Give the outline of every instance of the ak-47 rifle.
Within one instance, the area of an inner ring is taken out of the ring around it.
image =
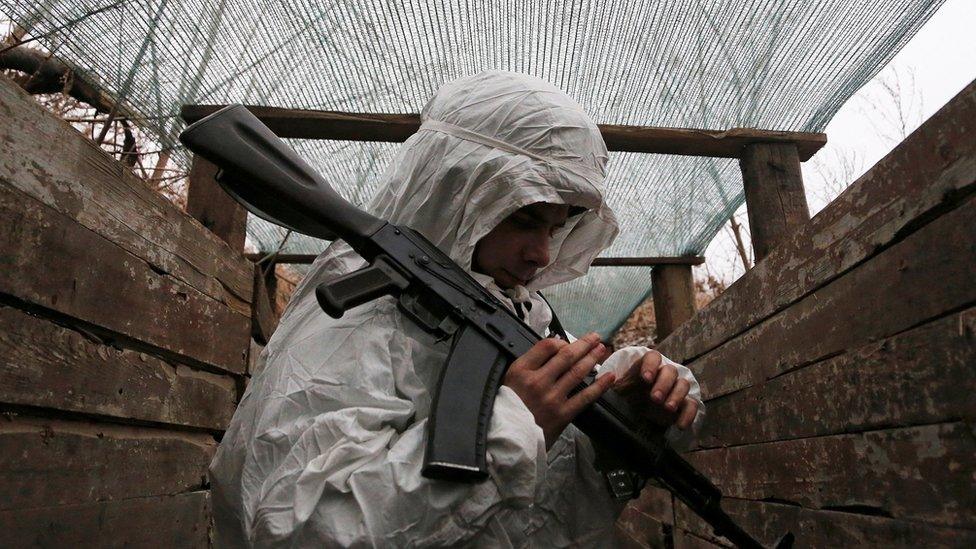
[[[452,348],[441,374],[429,421],[422,475],[431,478],[472,483],[487,478],[486,439],[495,396],[510,363],[530,349],[541,338],[424,236],[406,226],[397,226],[361,210],[340,197],[309,165],[243,106],[233,104],[191,125],[179,137],[188,148],[219,167],[217,180],[228,193],[256,216],[301,233],[327,240],[343,239],[371,265],[318,286],[315,293],[324,312],[337,319],[348,309],[386,295],[397,297],[399,308],[421,328],[439,339],[452,339]],[[642,421],[626,400],[610,390],[576,417],[572,423],[602,448],[624,462],[627,468],[648,478],[654,478],[712,526],[717,534],[742,547],[763,547],[720,508],[721,491],[668,446],[663,430]],[[790,547],[793,535],[787,533],[776,546]],[[593,381],[583,381],[575,390],[580,391]]]

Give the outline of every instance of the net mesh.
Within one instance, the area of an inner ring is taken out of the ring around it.
[[[229,102],[353,112],[417,113],[442,82],[488,69],[510,70],[543,77],[576,98],[598,123],[724,129],[738,126],[820,132],[845,100],[874,75],[938,8],[942,0],[580,0],[395,2],[372,0],[333,2],[310,0],[107,1],[0,0],[0,9],[60,57],[88,73],[108,91],[136,109],[165,146],[178,147],[176,138],[183,125],[177,115],[182,104]],[[736,161],[630,153],[612,153],[607,184],[609,200],[621,223],[621,235],[605,256],[658,256],[700,254],[744,197]],[[552,289],[547,294],[571,332],[597,330],[607,337],[651,291],[648,268],[598,267],[585,277]],[[396,144],[292,140],[292,144],[352,202],[365,205],[376,188],[378,176],[394,155]],[[316,254],[325,243],[294,234],[281,246],[285,231],[252,217],[248,223],[249,240],[261,250]],[[176,148],[176,157],[186,165],[187,154]]]

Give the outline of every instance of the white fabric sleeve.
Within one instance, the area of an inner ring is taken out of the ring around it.
[[[674,448],[680,451],[690,448],[705,418],[705,406],[702,400],[700,386],[690,369],[671,360],[662,354],[662,364],[670,364],[675,366],[680,377],[688,381],[690,385],[688,396],[698,402],[698,408],[696,416],[691,427],[686,430],[681,430],[673,426],[668,429],[666,436]],[[616,351],[598,367],[597,377],[613,372],[618,378],[624,375],[630,367],[652,349],[641,346],[628,346]]]
[[[543,433],[514,392],[503,386],[496,398],[488,435],[488,481],[472,484],[432,481],[421,476],[430,393],[444,355],[403,334],[409,330],[386,315],[350,315],[324,330],[310,330],[270,352],[265,372],[254,380],[241,407],[248,407],[253,425],[237,426],[228,433],[234,438],[220,453],[243,453],[243,458],[217,456],[211,471],[216,483],[238,476],[221,468],[240,461],[244,532],[249,544],[260,546],[450,546],[474,540],[491,516],[499,512],[529,507],[547,463]]]

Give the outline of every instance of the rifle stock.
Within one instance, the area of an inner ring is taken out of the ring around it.
[[[327,240],[344,239],[354,247],[367,241],[386,222],[359,209],[342,198],[298,155],[242,105],[232,105],[210,115],[192,125],[180,135],[180,140],[191,150],[218,166],[222,170],[217,178],[224,190],[254,214],[271,222],[308,235]]]

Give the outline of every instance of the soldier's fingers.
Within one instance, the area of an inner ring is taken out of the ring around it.
[[[508,370],[537,370],[540,368],[562,348],[569,344],[561,339],[553,338],[547,338],[539,341],[525,353],[513,362]]]
[[[560,377],[556,381],[555,389],[562,395],[566,395],[575,387],[593,370],[594,366],[605,358],[607,353],[607,349],[602,343],[598,343],[585,355],[575,364]]]
[[[690,388],[690,382],[683,378],[678,378],[675,383],[665,403],[665,407],[672,412],[677,410],[679,406],[687,395]]]
[[[641,378],[647,383],[653,382],[659,371],[662,361],[662,356],[658,351],[652,350],[644,354],[641,363]]]
[[[592,384],[582,391],[572,396],[566,403],[566,411],[569,415],[570,421],[574,418],[585,408],[590,405],[598,399],[608,390],[612,387],[616,379],[614,373],[608,373],[595,380]]]
[[[675,422],[675,426],[682,430],[688,429],[692,424],[697,414],[698,408],[698,402],[690,397],[685,397],[681,404],[677,421]]]
[[[674,385],[677,378],[677,369],[671,365],[666,365],[661,367],[658,374],[655,382],[651,389],[651,399],[658,404],[664,404],[666,398],[670,393]]]
[[[553,383],[558,379],[569,369],[581,359],[589,353],[592,348],[599,344],[600,340],[599,335],[595,333],[590,333],[572,343],[562,346],[554,355],[550,357],[538,371],[547,379]]]

